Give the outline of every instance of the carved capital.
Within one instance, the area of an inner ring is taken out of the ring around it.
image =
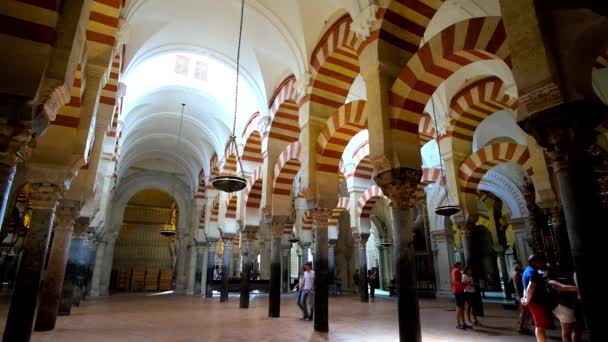
[[[323,208],[314,208],[309,210],[313,219],[313,227],[326,228],[328,227],[328,221],[332,214],[332,210]]]
[[[28,158],[35,141],[33,140],[34,131],[32,121],[26,120],[21,120],[11,123],[10,123],[4,118],[0,118],[0,163],[11,166],[15,166],[19,162],[21,162]]]
[[[535,89],[530,89],[520,96],[520,103],[522,104],[523,110],[529,114],[533,114],[563,104],[564,100],[560,90],[557,84],[550,80],[547,81],[533,88]]]
[[[467,215],[466,219],[465,219],[462,231],[463,236],[467,237],[472,236],[475,227],[478,220],[479,216],[475,214],[470,214],[472,215]]]
[[[285,227],[285,223],[288,222],[289,217],[285,216],[274,216],[273,215],[272,220],[269,224],[270,226],[271,236],[275,238],[278,237],[282,237]]]
[[[359,245],[359,248],[365,249],[366,247],[366,245],[370,235],[368,234],[359,234],[357,241]]]
[[[31,191],[30,197],[31,205],[34,210],[48,210],[56,208],[58,202],[63,195],[64,189],[60,186],[56,184],[46,183],[30,183],[30,187]]]
[[[410,208],[416,199],[416,192],[419,181],[422,175],[421,171],[402,167],[403,168],[395,168],[385,172],[376,175],[374,178],[375,183],[380,187],[385,195],[391,199],[391,206],[398,208]]]
[[[351,31],[353,31],[359,40],[363,41],[367,39],[375,29],[378,29],[379,21],[376,16],[376,13],[378,9],[378,5],[374,4],[370,4],[367,8],[363,9],[360,13],[352,22],[350,26]]]
[[[80,208],[79,203],[73,201],[69,201],[63,200],[57,208],[55,215],[55,222],[57,225],[55,230],[73,231],[75,222],[80,215]]]
[[[310,94],[312,89],[311,81],[312,77],[312,73],[310,71],[306,71],[299,77],[298,77],[294,85],[295,88],[298,95],[298,97],[303,97]]]

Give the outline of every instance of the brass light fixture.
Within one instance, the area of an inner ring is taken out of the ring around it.
[[[236,142],[236,137],[235,132],[237,115],[238,101],[239,76],[240,70],[240,61],[241,41],[243,24],[244,0],[241,0],[241,8],[240,23],[238,40],[236,66],[236,80],[234,106],[234,114],[232,132],[228,144],[228,151],[231,144],[236,154],[237,161],[242,171],[243,169]],[[247,184],[245,179],[236,174],[234,175],[220,175],[213,178],[211,182],[215,188],[228,193],[236,192],[245,188]]]

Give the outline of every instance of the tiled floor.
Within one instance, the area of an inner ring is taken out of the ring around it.
[[[34,334],[32,341],[90,342],[97,341],[279,341],[398,341],[395,299],[381,297],[370,303],[360,303],[355,296],[344,296],[330,299],[330,334],[320,334],[313,332],[313,322],[299,320],[300,313],[295,304],[295,296],[283,296],[281,318],[271,319],[267,317],[268,298],[264,296],[254,297],[248,310],[238,309],[238,298],[231,298],[228,303],[220,304],[218,298],[204,299],[187,296],[168,295],[123,294],[99,299],[89,299],[79,307],[73,309],[71,316],[58,318],[57,327],[54,331]],[[485,326],[473,331],[460,331],[455,329],[453,305],[447,300],[421,300],[421,314],[424,341],[534,341],[532,337],[519,336],[516,332],[516,312],[503,310],[499,305],[486,305],[486,317],[481,321]],[[5,321],[7,304],[0,306],[0,320]]]

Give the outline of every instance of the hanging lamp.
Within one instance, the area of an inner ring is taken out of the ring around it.
[[[236,84],[235,88],[234,111],[232,133],[229,139],[227,151],[228,150],[229,152],[231,144],[234,149],[237,161],[242,172],[243,169],[236,142],[236,137],[235,132],[237,115],[238,101],[239,78],[240,66],[240,59],[241,41],[243,24],[244,0],[241,0],[241,8],[239,32],[237,49],[236,70]],[[210,181],[215,188],[228,193],[236,192],[245,188],[247,184],[245,178],[239,177],[237,173],[234,175],[220,175],[215,177]]]
[[[450,193],[448,189],[448,184],[444,172],[440,143],[438,138],[439,134],[436,116],[436,112],[433,95],[431,95],[431,102],[433,113],[433,121],[435,129],[435,135],[434,140],[436,141],[438,150],[440,167],[440,176],[445,188],[447,199],[447,204],[442,206],[435,207],[435,214],[443,216],[451,216],[459,212],[460,210],[459,206],[450,204]]]

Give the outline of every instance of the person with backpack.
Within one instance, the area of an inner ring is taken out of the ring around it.
[[[549,280],[548,284],[553,290],[557,292],[557,306],[553,311],[554,315],[558,318],[561,324],[562,332],[562,340],[565,342],[580,342],[582,337],[582,313],[578,296],[578,291],[576,285],[568,285],[556,280]],[[574,281],[576,284],[576,272],[574,275]]]
[[[544,275],[539,272],[545,268],[546,264],[545,257],[538,255],[531,255],[528,260],[528,265],[523,274],[522,279],[524,290],[523,296],[521,300],[521,304],[528,307],[532,315],[536,327],[535,332],[537,342],[546,342],[546,330],[552,327],[551,317],[547,313],[547,307],[549,299],[547,280],[545,279]]]

